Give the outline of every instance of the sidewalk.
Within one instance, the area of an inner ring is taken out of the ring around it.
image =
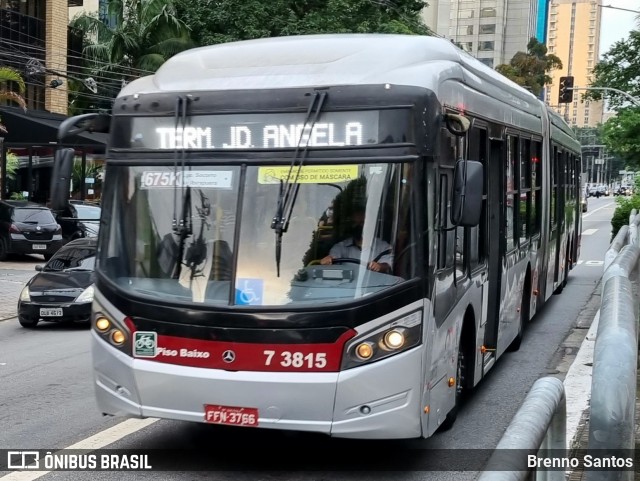
[[[568,398],[572,396],[572,392],[576,387],[576,378],[579,384],[589,383],[589,394],[588,399],[576,426],[569,426],[576,423],[575,417],[577,413],[567,412],[567,435],[573,438],[567,439],[569,454],[579,450],[587,450],[589,442],[589,430],[591,387],[593,364],[593,357],[599,320],[600,311],[598,310],[591,327],[570,370],[575,370],[569,385],[567,385],[568,372],[565,381],[565,392]],[[640,390],[640,371],[638,369],[636,387],[635,428],[635,447],[640,449],[640,400],[637,395]],[[581,481],[586,478],[584,468],[580,467],[568,474],[567,481]],[[636,466],[634,481],[640,481],[640,467]],[[573,420],[569,419],[573,415]]]
[[[17,317],[17,303],[21,290],[31,277],[36,273],[31,264],[20,264],[8,262],[0,263],[0,321]]]
[[[586,410],[583,415],[579,425],[575,440],[575,445],[572,449],[585,449],[588,447],[589,435],[589,410]],[[637,450],[640,445],[640,401],[636,396],[635,423],[635,444]],[[582,481],[585,477],[585,471],[581,468],[579,468],[569,474],[567,481]],[[640,481],[640,469],[636,466],[634,481]],[[640,374],[637,383],[637,392],[640,392]]]

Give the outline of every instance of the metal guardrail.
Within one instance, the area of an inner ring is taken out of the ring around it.
[[[531,472],[527,465],[527,454],[545,450],[566,449],[566,403],[563,382],[556,377],[545,377],[537,380],[499,442],[493,455],[490,459],[485,470],[477,481],[521,481],[530,480]],[[536,473],[536,480],[557,481],[565,481],[564,471],[543,471]],[[517,450],[512,455],[508,450]]]
[[[628,228],[628,244],[621,248],[615,258],[606,269],[602,279],[602,299],[594,352],[590,410],[588,450],[605,450],[611,452],[631,452],[635,446],[635,416],[637,381],[638,343],[638,314],[637,287],[633,284],[637,280],[640,251],[638,244],[638,225],[640,218],[633,209]],[[633,480],[634,474],[631,470],[603,471],[585,471],[587,481],[616,480]],[[609,251],[619,248],[614,241]]]
[[[638,318],[639,308],[637,288],[640,254],[640,217],[634,208],[630,214],[629,224],[620,229],[605,255],[601,307],[594,354],[591,394],[588,450],[633,450],[635,446],[635,407],[637,384],[638,344]],[[565,395],[563,382],[554,377],[544,377],[535,382],[521,407],[511,422],[478,481],[565,481],[564,470],[531,471],[523,453],[528,453],[567,448]],[[634,474],[632,470],[602,471],[585,471],[587,481],[632,481]],[[518,455],[506,457],[507,450],[517,450]]]

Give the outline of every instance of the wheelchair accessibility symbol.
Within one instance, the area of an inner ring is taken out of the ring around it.
[[[236,284],[235,305],[262,305],[263,289],[263,279],[237,279]]]

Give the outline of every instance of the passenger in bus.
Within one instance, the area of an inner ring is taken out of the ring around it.
[[[363,245],[363,230],[365,218],[365,213],[363,209],[359,209],[353,212],[352,221],[352,236],[342,241],[336,243],[331,249],[328,255],[320,260],[320,264],[325,265],[332,265],[335,259],[344,258],[359,259],[364,263],[366,262],[367,268],[376,272],[391,273],[393,265],[393,257],[391,245],[383,240],[378,238],[373,238],[373,245]]]

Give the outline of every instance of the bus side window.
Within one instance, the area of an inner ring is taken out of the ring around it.
[[[455,240],[455,260],[456,278],[460,278],[464,277],[466,273],[465,268],[465,237],[466,227],[458,226],[455,230],[456,239]]]
[[[471,272],[485,263],[486,254],[485,253],[486,245],[485,241],[486,233],[486,216],[487,188],[488,182],[486,181],[488,174],[486,167],[487,152],[488,144],[487,139],[488,137],[486,128],[480,127],[474,125],[469,133],[468,152],[467,158],[470,160],[476,160],[481,162],[485,168],[485,179],[483,191],[482,210],[480,224],[467,230],[468,244],[468,261]]]
[[[506,210],[505,214],[506,228],[506,251],[510,252],[516,247],[519,238],[517,224],[518,195],[516,181],[516,161],[518,158],[518,138],[510,134],[507,143],[507,155],[505,160],[506,184],[506,195],[505,202]]]
[[[456,230],[446,230],[449,226],[451,202],[450,187],[450,181],[451,173],[446,169],[440,176],[439,203],[439,220],[438,224],[441,230],[439,234],[438,265],[439,269],[449,268],[453,266],[455,250],[455,238]]]

